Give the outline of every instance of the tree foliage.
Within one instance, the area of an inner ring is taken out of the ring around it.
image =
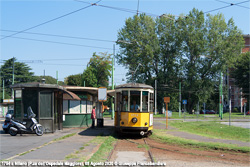
[[[111,56],[106,53],[101,53],[101,55],[96,55],[98,54],[94,53],[88,64],[87,68],[84,71],[82,75],[82,86],[85,80],[85,86],[96,87],[108,87],[109,83],[108,81],[110,76],[111,76],[111,67],[112,69],[111,60]]]
[[[57,84],[57,80],[54,78],[50,76],[34,76],[35,79],[33,79],[37,82],[43,83],[42,82],[42,80],[45,79],[45,83],[48,84]],[[60,81],[58,81],[58,85],[64,85],[64,82]]]
[[[5,98],[10,98],[11,96],[11,92],[10,85],[12,85],[13,69],[13,59],[14,59],[14,82],[15,84],[20,83],[31,82],[35,80],[34,75],[33,77],[34,73],[29,71],[31,71],[31,69],[27,64],[19,62],[18,63],[16,58],[10,58],[12,59],[10,59],[6,60],[4,64],[2,65],[0,69],[1,77],[1,88],[3,83],[2,79],[3,81],[4,79],[5,91]]]
[[[178,83],[182,80],[182,99],[188,99],[188,110],[190,111],[194,108],[198,101],[206,102],[218,92],[219,72],[224,71],[229,67],[234,67],[235,62],[237,62],[240,51],[244,43],[244,41],[241,33],[234,24],[232,18],[226,23],[225,19],[222,14],[212,15],[209,14],[205,16],[204,12],[194,9],[186,16],[180,17],[176,20],[174,16],[170,15],[164,15],[155,19],[144,14],[127,19],[123,28],[118,33],[118,41],[130,41],[128,42],[118,42],[121,49],[119,54],[116,57],[119,63],[124,65],[129,71],[127,75],[131,82],[132,73],[140,62],[141,66],[138,71],[134,74],[135,81],[153,85],[155,79],[158,80],[159,93],[158,94],[158,103],[161,108],[163,96],[169,96],[175,101],[171,101],[173,109],[178,109]]]
[[[240,59],[237,64],[235,68],[233,70],[232,68],[232,73],[231,73],[233,78],[235,79],[235,83],[238,87],[242,88],[243,95],[247,98],[249,102],[249,97],[250,89],[249,91],[250,77],[250,52],[246,52],[246,53],[241,54]]]
[[[65,80],[65,84],[68,85],[77,86],[81,86],[82,76],[82,74],[75,74],[77,75],[72,75],[68,76]]]

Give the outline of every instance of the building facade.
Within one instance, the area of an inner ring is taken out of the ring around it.
[[[242,97],[242,93],[241,88],[237,87],[235,84],[235,79],[230,76],[230,72],[231,74],[234,70],[235,69],[232,68],[228,69],[228,75],[225,76],[224,80],[224,84],[226,84],[230,90],[231,87],[231,107],[232,111],[236,108],[242,112],[243,112],[243,109],[244,103],[248,102],[246,101],[248,100]],[[244,41],[245,41],[245,45],[243,49],[242,48],[242,53],[245,53],[250,51],[250,36],[249,34],[247,35],[243,35]],[[227,101],[225,107],[225,108],[229,109],[229,101]]]

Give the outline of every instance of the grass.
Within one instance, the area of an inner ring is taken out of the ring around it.
[[[250,142],[250,130],[248,129],[242,128],[240,127],[230,126],[218,123],[218,122],[211,121],[207,122],[202,121],[194,122],[171,121],[170,122],[169,120],[169,125],[177,128],[182,131],[183,131],[195,134],[212,138],[226,139],[233,140],[237,140],[246,142]]]
[[[105,136],[107,137],[102,137],[103,142],[97,152],[93,154],[93,156],[87,161],[90,162],[105,162],[107,159],[107,155],[110,153],[113,148],[113,146],[116,140],[113,136]]]
[[[154,129],[154,132],[152,136],[150,136],[150,138],[159,140],[164,143],[166,143],[178,145],[190,148],[192,148],[204,150],[219,150],[224,151],[250,153],[250,147],[242,147],[231,144],[217,143],[201,142],[193,140],[180,138],[181,137],[177,137],[167,134],[167,130],[161,129],[162,130],[156,129]]]
[[[110,113],[107,111],[103,113],[103,117],[106,118],[111,118],[111,111]]]
[[[54,139],[53,141],[56,142],[54,141],[59,141],[67,138],[72,136],[76,135],[76,133],[73,133],[66,135],[59,138]]]
[[[100,135],[96,137],[87,143],[85,144],[73,153],[70,154],[65,157],[65,160],[75,159],[79,162],[85,162],[87,157],[82,155],[81,153],[84,152],[85,147],[86,147],[92,144],[96,145],[101,144],[97,152],[96,152],[92,155],[90,159],[89,159],[86,161],[90,163],[99,162],[104,162],[107,160],[107,156],[111,151],[113,149],[113,145],[116,140],[113,136],[103,136],[101,133]]]
[[[74,159],[79,157],[76,155],[78,153],[73,154],[75,153],[72,153],[68,155],[65,157],[65,160]]]
[[[190,118],[196,119],[197,118],[197,114],[193,114],[185,113],[185,116],[184,113],[181,113],[181,117],[179,117],[179,112],[172,112],[172,117],[169,117],[169,119],[183,119],[184,117],[184,115],[187,119]],[[220,120],[219,114],[198,114],[198,119],[209,119]],[[250,115],[246,115],[244,118],[244,113],[231,113],[231,117],[232,119],[241,118],[245,119],[250,120]],[[165,114],[157,114],[153,116],[155,117],[153,118],[166,118]],[[228,119],[229,117],[229,113],[224,113],[223,115],[223,119]]]
[[[140,144],[136,147],[141,148],[146,148],[144,149],[149,150],[149,146],[146,144]]]

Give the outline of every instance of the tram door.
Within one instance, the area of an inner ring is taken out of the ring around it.
[[[115,126],[121,127],[120,126],[121,113],[122,107],[122,94],[119,92],[117,92],[116,95],[116,99],[115,112],[116,110],[115,115]]]

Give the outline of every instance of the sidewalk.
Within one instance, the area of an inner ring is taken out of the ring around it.
[[[99,148],[100,147],[100,143],[92,142],[93,139],[99,135],[106,136],[110,135],[112,132],[112,127],[107,125],[108,126],[102,127],[97,127],[93,129],[91,128],[82,129],[72,128],[62,130],[65,132],[61,132],[59,133],[64,133],[64,135],[60,135],[60,137],[76,132],[76,134],[67,138],[55,141],[51,141],[47,144],[34,148],[31,148],[35,151],[27,151],[20,155],[16,156],[13,157],[9,159],[12,162],[76,162],[80,159],[75,159],[74,156],[75,153],[78,153],[84,160],[88,160]]]
[[[236,140],[218,139],[215,139],[198,135],[186,132],[180,131],[176,128],[169,126],[168,125],[168,129],[172,130],[167,132],[167,133],[177,137],[181,137],[181,138],[194,140],[202,142],[213,142],[217,143],[234,144],[240,146],[246,147],[250,147],[250,143],[249,142],[245,142]],[[166,129],[166,125],[165,124],[160,122],[155,119],[154,122],[154,128],[157,129]],[[160,120],[162,119],[157,119]]]

